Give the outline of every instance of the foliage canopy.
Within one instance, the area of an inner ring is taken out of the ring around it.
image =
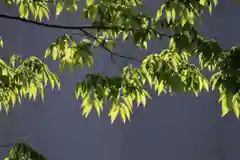
[[[79,43],[71,33],[60,36],[47,48],[44,59],[40,59],[34,56],[24,59],[18,55],[13,55],[9,62],[0,58],[0,106],[5,112],[9,112],[9,106],[13,106],[17,103],[21,103],[21,98],[34,99],[34,101],[39,94],[44,101],[44,88],[50,83],[53,89],[57,86],[60,90],[60,81],[58,75],[51,72],[44,61],[47,57],[59,62],[59,69],[60,73],[67,68],[73,71],[86,66],[91,68],[96,60],[93,49],[100,47],[106,50],[109,55],[112,62],[116,63],[115,58],[124,58],[141,63],[139,67],[134,67],[130,64],[125,66],[122,70],[122,74],[117,77],[106,76],[103,72],[87,74],[84,80],[76,84],[75,95],[82,100],[82,113],[86,118],[94,108],[100,116],[106,102],[110,100],[111,106],[109,110],[109,114],[112,124],[119,114],[123,122],[130,120],[134,104],[138,106],[146,106],[147,100],[152,98],[147,88],[148,86],[159,94],[168,94],[173,95],[179,92],[189,92],[193,93],[197,96],[203,89],[207,91],[211,88],[219,93],[219,102],[222,106],[222,116],[226,115],[228,112],[233,111],[238,119],[240,114],[240,75],[238,59],[240,58],[240,47],[233,47],[229,50],[223,49],[216,40],[207,40],[195,27],[195,23],[200,19],[203,12],[207,12],[212,13],[213,8],[217,6],[219,0],[168,0],[164,3],[157,2],[160,8],[156,11],[155,17],[141,11],[145,4],[139,0],[30,0],[4,0],[5,5],[18,8],[19,16],[0,14],[0,18],[5,18],[24,22],[51,28],[56,28],[74,30],[81,32],[85,35]],[[156,40],[162,41],[164,39],[169,41],[169,47],[157,53],[153,53],[140,60],[136,58],[119,54],[113,51],[119,38],[122,42],[133,41],[136,47],[142,49],[147,49],[149,41]],[[57,17],[63,12],[76,12],[80,14],[82,20],[88,20],[92,23],[86,26],[68,26],[54,25],[42,22],[43,19],[48,20],[54,15]],[[19,154],[28,147],[21,144],[16,144],[11,151],[8,159],[18,159]],[[202,73],[206,69],[213,74],[211,77],[207,77]],[[198,57],[198,64],[194,64],[189,61],[193,57]],[[38,158],[32,157],[29,159],[45,159],[36,153],[28,156],[37,155]],[[0,47],[4,47],[4,37],[0,37]],[[94,35],[88,30],[95,30]],[[50,10],[53,6],[55,10]]]

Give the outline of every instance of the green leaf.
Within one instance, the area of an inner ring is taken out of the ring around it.
[[[94,0],[86,0],[86,6],[88,7],[94,3]]]
[[[144,107],[146,106],[146,96],[142,94],[141,97],[141,101]]]
[[[115,101],[114,103],[113,101],[111,108],[111,109],[108,115],[111,117],[111,124],[113,124],[118,114],[119,114],[120,108]]]
[[[130,111],[129,109],[125,104],[121,103],[121,105],[123,109],[123,111],[128,121],[129,120],[130,122],[131,118]]]
[[[49,46],[45,52],[44,58],[47,58],[51,53],[51,48],[50,50]]]
[[[173,7],[172,11],[171,16],[172,14],[172,21],[174,22],[176,18],[176,11]]]
[[[215,8],[219,2],[219,0],[214,0],[214,2]]]
[[[166,12],[167,22],[169,23],[172,17],[171,10],[167,9]]]
[[[98,11],[98,7],[96,5],[92,7],[91,12],[92,16],[91,14],[91,18],[94,22],[97,18],[99,13]]]
[[[24,10],[25,6],[24,8],[24,3],[22,2],[21,4],[20,2],[19,11],[21,17],[24,17],[24,13],[25,11]]]
[[[61,0],[57,2],[56,9],[56,16],[59,16],[60,14],[63,10],[64,6],[64,2]]]
[[[14,106],[16,103],[16,94],[12,93],[11,95],[12,105]]]
[[[222,117],[226,115],[228,113],[229,113],[230,110],[228,106],[227,98],[224,98],[222,101]]]
[[[42,8],[42,11],[44,15],[47,19],[48,21],[49,19],[49,13],[48,9],[44,8]]]
[[[40,22],[41,20],[42,22],[43,14],[42,10],[39,10],[38,14]]]
[[[160,95],[164,90],[164,81],[162,79],[157,87],[158,95],[159,97]]]
[[[203,81],[203,87],[207,90],[205,91],[209,92],[209,83],[207,79],[205,78],[204,77],[202,83]]]
[[[115,41],[111,40],[108,40],[107,43],[107,48],[111,50],[113,50],[115,47]]]
[[[226,91],[224,92],[223,92],[219,100],[220,101],[222,102],[222,117],[224,116],[231,111],[233,105],[232,101],[233,97],[233,94],[227,91]]]
[[[0,38],[0,48],[3,48],[3,41],[1,35]]]
[[[239,119],[240,112],[239,103],[236,101],[234,101],[233,106],[233,110],[237,118]]]
[[[50,73],[46,73],[47,76],[52,88],[52,91],[54,89],[55,83],[53,78]]]
[[[126,97],[122,96],[122,98],[124,102],[128,108],[130,107],[131,109],[132,105],[132,101],[131,97]]]
[[[103,102],[104,101],[102,101],[97,98],[97,94],[95,92],[94,95],[94,106],[97,112],[98,117],[100,117],[100,112],[101,112],[103,108],[102,109]]]
[[[214,90],[216,86],[216,85],[218,82],[222,74],[220,71],[218,72],[213,75],[212,76],[210,80],[210,82],[212,85],[212,90]]]
[[[58,51],[57,46],[54,45],[52,48],[52,56],[53,60],[56,60],[58,57]]]
[[[126,119],[125,110],[122,108],[124,107],[120,107],[119,109],[121,118],[122,118],[123,123],[127,122],[126,121]]]
[[[86,118],[87,118],[92,109],[93,105],[92,105],[90,96],[92,95],[88,94],[83,100],[83,102],[81,108],[83,108],[82,115]]]
[[[208,9],[211,16],[212,13],[212,4],[211,2],[208,6]]]
[[[128,36],[128,32],[123,32],[122,35],[122,40],[125,41],[126,40]]]
[[[164,9],[166,5],[164,4],[162,4],[160,8],[157,10],[157,14],[156,15],[155,20],[158,21],[162,15],[163,9]]]
[[[207,1],[208,0],[200,0],[199,3],[204,6],[205,6],[205,5]]]
[[[141,95],[138,90],[137,92],[136,90],[136,98],[137,106],[139,106],[141,102]]]

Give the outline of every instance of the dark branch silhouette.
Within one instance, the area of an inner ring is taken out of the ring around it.
[[[22,22],[36,25],[49,28],[59,29],[76,30],[83,32],[85,35],[91,38],[92,38],[98,42],[99,42],[97,38],[93,35],[86,31],[86,29],[98,29],[102,30],[113,29],[120,29],[118,28],[120,27],[116,27],[98,26],[69,26],[61,25],[49,24],[41,22],[33,21],[35,20],[30,20],[22,18],[15,16],[8,15],[4,14],[0,14],[0,18],[6,19],[13,20],[21,21]],[[104,45],[102,44],[100,44],[102,48],[103,48],[107,51],[112,55],[114,55],[123,58],[140,62],[142,61],[135,58],[118,54],[113,52]],[[124,28],[120,28],[121,30],[124,30]]]

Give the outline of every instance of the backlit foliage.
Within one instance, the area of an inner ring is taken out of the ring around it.
[[[91,68],[97,60],[95,57],[94,48],[103,48],[109,56],[111,61],[116,65],[116,58],[122,58],[134,60],[140,63],[139,67],[134,67],[130,64],[122,68],[122,74],[116,77],[112,77],[108,76],[102,72],[96,73],[87,73],[85,79],[76,84],[75,93],[77,99],[81,98],[82,115],[87,117],[92,110],[95,109],[99,117],[107,102],[111,103],[109,110],[109,114],[112,124],[119,115],[124,123],[132,118],[133,106],[146,106],[148,100],[151,96],[147,87],[157,92],[158,95],[163,94],[174,95],[179,92],[188,92],[198,96],[204,89],[208,92],[210,87],[219,94],[219,103],[221,103],[223,116],[232,110],[238,118],[240,114],[240,82],[240,66],[238,61],[240,57],[240,47],[233,47],[229,50],[222,49],[217,41],[207,39],[199,33],[195,27],[195,22],[200,20],[203,9],[211,15],[219,0],[167,0],[165,3],[155,2],[159,7],[154,17],[140,11],[146,2],[138,0],[18,0],[5,0],[5,4],[11,7],[17,7],[19,12],[19,17],[12,17],[8,15],[0,15],[1,18],[9,18],[46,27],[70,30],[75,31],[57,37],[55,41],[47,47],[44,59],[52,56],[52,60],[59,62],[59,69],[61,73],[66,67],[73,71],[87,66]],[[36,99],[37,94],[44,98],[44,89],[49,81],[53,89],[56,84],[60,88],[59,78],[49,70],[47,65],[39,58],[32,56],[24,60],[20,56],[12,55],[10,62],[0,58],[0,104],[7,113],[9,110],[9,106],[21,101],[22,98]],[[157,53],[153,53],[140,60],[130,56],[124,56],[114,52],[114,48],[119,40],[125,42],[131,40],[137,48],[148,50],[148,43],[152,40],[164,40],[169,42],[169,47],[160,51]],[[43,19],[48,20],[55,17],[61,16],[61,12],[74,12],[78,13],[82,20],[88,20],[89,25],[81,26],[76,26],[54,25],[46,23],[41,23]],[[206,69],[213,74],[209,79],[203,73]],[[189,61],[194,57],[198,57],[198,64],[193,64]],[[0,48],[4,47],[4,37],[0,37]],[[82,40],[78,41],[73,37],[82,35]],[[10,154],[9,160],[13,159]]]
[[[52,43],[45,53],[45,58],[46,58],[50,55],[51,55],[53,60],[58,60],[60,61],[59,66],[59,70],[62,71],[65,67],[67,65],[69,66],[71,70],[75,69],[78,67],[83,68],[86,63],[90,68],[93,65],[94,61],[93,55],[91,51],[91,47],[92,45],[91,41],[87,39],[83,39],[81,42],[77,43],[71,36],[65,35],[64,36],[57,38],[56,42]]]
[[[35,150],[33,149],[29,146],[25,144],[21,143],[16,143],[10,151],[9,157],[7,157],[3,160],[47,160],[47,158],[40,154]]]
[[[10,105],[15,106],[16,102],[21,103],[21,98],[26,98],[36,100],[37,94],[40,94],[42,100],[44,100],[44,89],[49,81],[53,89],[57,85],[60,89],[60,83],[58,77],[53,73],[49,71],[48,66],[36,57],[32,56],[23,60],[19,55],[13,55],[8,63],[0,59],[0,74],[1,72],[0,81],[0,110],[4,109],[8,113]]]

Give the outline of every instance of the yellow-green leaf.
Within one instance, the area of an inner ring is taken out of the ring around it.
[[[216,7],[219,2],[219,0],[214,0],[214,4]]]
[[[88,7],[94,3],[94,0],[86,0],[86,6]]]
[[[127,119],[130,121],[130,113],[129,109],[126,105],[122,103],[121,105],[123,109]]]
[[[160,5],[162,6],[157,10],[157,12],[155,20],[158,21],[162,15],[163,9],[165,8],[165,4]]]
[[[113,124],[119,112],[120,108],[121,107],[117,106],[118,105],[114,102],[112,105],[111,109],[108,115],[111,117],[111,124]]]
[[[1,35],[0,38],[0,48],[3,48],[3,41]]]
[[[203,87],[207,90],[205,91],[209,92],[209,83],[207,79],[205,78],[204,77],[202,83],[203,81]]]
[[[63,10],[64,6],[64,2],[61,0],[59,1],[58,2],[56,6],[56,16],[60,16],[59,15]]]
[[[233,104],[233,110],[237,118],[239,119],[240,112],[239,105],[237,101],[234,101]]]
[[[167,8],[166,12],[167,22],[169,23],[171,19],[172,15],[171,17],[171,10],[168,10]]]
[[[176,16],[176,12],[174,8],[172,10],[172,20],[174,23]]]
[[[211,2],[208,6],[209,13],[212,14],[212,5]]]
[[[200,0],[199,2],[201,5],[205,6],[206,2],[206,0]]]
[[[226,115],[226,114],[230,112],[230,108],[229,110],[227,103],[227,98],[224,98],[222,101],[222,117]]]
[[[126,121],[125,111],[124,111],[123,107],[121,107],[119,108],[120,112],[120,115],[124,124]]]

